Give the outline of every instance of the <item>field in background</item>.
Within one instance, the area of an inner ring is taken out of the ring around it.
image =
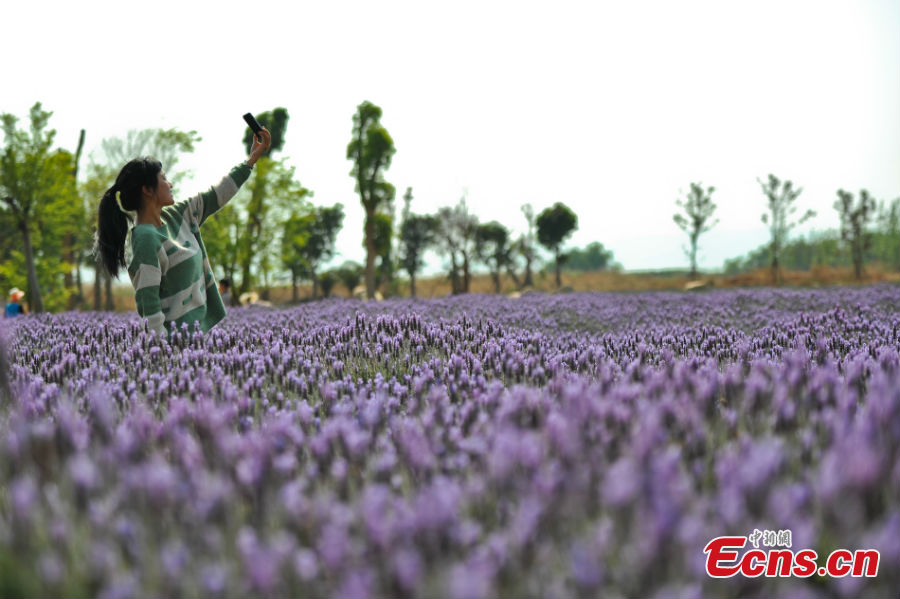
[[[683,291],[692,280],[686,273],[676,272],[637,273],[592,271],[562,273],[563,286],[573,291]],[[787,271],[782,274],[782,287],[822,287],[859,284],[854,278],[852,268],[816,267],[808,271]],[[703,275],[697,278],[709,288],[765,287],[771,284],[769,269],[759,269],[751,272],[728,276],[719,274]],[[445,275],[417,280],[417,296],[423,298],[445,297],[450,294],[450,283]],[[117,311],[135,310],[133,290],[125,281],[114,287],[115,306]],[[900,283],[900,273],[886,271],[877,266],[867,268],[862,284],[870,284],[886,282]],[[471,292],[477,294],[490,294],[494,292],[494,286],[489,274],[477,274],[471,280]],[[549,293],[556,292],[554,275],[545,273],[536,273],[534,290]],[[291,303],[291,287],[275,287],[270,290],[269,299],[275,305]],[[504,294],[514,293],[517,289],[509,277],[503,276],[501,280],[501,289]],[[309,284],[299,285],[300,301],[307,301],[311,298],[312,288]],[[332,293],[334,297],[349,297],[347,289],[339,284]],[[409,296],[409,283],[402,281],[397,285],[400,296]],[[89,306],[93,301],[93,287],[86,289]]]

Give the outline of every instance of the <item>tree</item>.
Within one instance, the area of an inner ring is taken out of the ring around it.
[[[807,271],[816,266],[841,267],[850,266],[850,260],[842,251],[842,242],[839,230],[811,231],[807,237],[800,235],[793,237],[782,247],[779,256],[779,266],[784,269]],[[770,267],[770,244],[767,242],[743,256],[725,260],[723,267],[724,274],[731,275]]]
[[[601,242],[590,242],[584,249],[574,249],[568,252],[566,260],[567,270],[586,271],[590,271],[605,270],[613,265],[614,255],[612,251],[606,249]]]
[[[27,292],[31,310],[38,313],[44,310],[42,296],[36,269],[33,240],[34,221],[42,202],[47,202],[47,182],[52,176],[53,165],[50,160],[50,151],[56,131],[47,127],[51,113],[42,109],[41,102],[36,102],[30,110],[30,128],[28,132],[17,129],[16,124],[18,120],[15,116],[7,113],[0,115],[5,138],[5,142],[0,162],[0,195],[5,209],[10,212],[15,228],[21,237],[28,287]]]
[[[518,244],[519,250],[525,261],[525,269],[523,286],[528,287],[533,287],[532,265],[535,257],[534,244],[534,211],[531,203],[527,203],[520,207],[526,219],[527,225],[527,231]]]
[[[455,295],[462,292],[462,286],[459,271],[459,261],[458,257],[460,241],[457,237],[456,229],[453,225],[454,213],[454,207],[440,207],[436,216],[437,225],[436,237],[440,250],[447,254],[450,259],[450,270],[449,277],[451,284],[451,293]]]
[[[878,224],[877,254],[889,267],[896,271],[900,268],[900,198],[896,198],[889,203],[881,201],[877,218]]]
[[[274,234],[266,235],[279,229],[280,220],[269,214],[272,208],[270,199],[280,198],[288,202],[305,198],[310,192],[294,181],[294,170],[272,159],[273,152],[282,150],[289,116],[285,108],[277,108],[257,115],[257,121],[270,131],[272,141],[268,149],[255,165],[256,174],[249,184],[250,197],[243,212],[243,225],[237,244],[241,281],[237,291],[238,295],[248,292],[252,284],[252,267],[256,261],[261,272],[266,276],[273,254],[262,249],[274,247]],[[243,140],[248,156],[251,151],[253,132],[246,128]],[[267,285],[262,296],[267,296]]]
[[[475,250],[475,236],[478,224],[478,217],[468,212],[465,193],[454,207],[443,207],[439,209],[437,216],[438,223],[437,236],[439,247],[449,255],[451,263],[450,277],[452,294],[468,293],[470,282],[470,266]]]
[[[476,232],[476,253],[480,260],[488,266],[494,285],[495,293],[500,293],[501,289],[500,272],[510,261],[509,231],[503,225],[496,221],[492,221],[488,223],[478,225]]]
[[[834,208],[839,212],[841,223],[841,238],[850,245],[851,255],[856,280],[860,282],[862,278],[864,255],[871,245],[871,234],[868,230],[868,224],[875,214],[876,202],[865,189],[860,191],[858,202],[854,203],[853,194],[840,188],[837,192],[838,198],[834,204]]]
[[[517,265],[517,258],[520,256],[525,256],[527,242],[525,235],[520,235],[517,239],[509,244],[507,259],[505,265],[506,272],[512,280],[514,285],[517,290],[522,290],[524,286],[516,271]],[[526,275],[530,268],[530,264],[526,264]]]
[[[363,266],[353,261],[345,261],[336,271],[336,275],[342,284],[346,287],[349,296],[353,297],[353,292],[362,280],[364,271]]]
[[[196,131],[183,132],[175,128],[165,129],[157,129],[129,130],[124,138],[114,137],[101,140],[101,148],[103,156],[102,164],[109,167],[113,181],[119,171],[129,160],[143,156],[151,156],[159,160],[173,186],[177,186],[191,171],[175,169],[181,155],[194,152],[195,144],[203,140]]]
[[[228,205],[218,212],[204,224],[203,238],[213,265],[235,281],[235,289],[250,289],[258,281],[264,286],[261,295],[266,300],[271,279],[280,274],[282,239],[285,230],[284,224],[292,213],[303,213],[311,209],[307,199],[314,194],[297,180],[294,167],[287,166],[283,160],[262,157],[254,168],[257,172]]]
[[[0,209],[0,264],[6,263],[12,256],[13,252],[21,248],[21,243],[17,238],[18,232],[13,215],[9,210]],[[11,280],[0,270],[0,289],[6,289],[10,287],[18,285]]]
[[[324,272],[318,277],[323,296],[326,298],[330,297],[332,291],[339,278],[334,270],[329,270]]]
[[[384,211],[378,210],[374,216],[374,247],[378,261],[375,273],[375,289],[379,288],[385,281],[389,282],[393,280],[393,272],[394,266],[392,252],[394,231],[393,230],[393,223],[391,215]]]
[[[97,164],[92,161],[88,166],[88,175],[86,179],[80,186],[82,205],[86,207],[83,225],[85,232],[90,232],[90,239],[87,245],[81,245],[82,252],[80,256],[81,263],[94,269],[93,309],[98,312],[102,307],[102,299],[103,285],[110,277],[100,260],[99,254],[93,249],[93,240],[97,233],[97,204],[104,193],[114,182],[116,173],[111,166]],[[109,294],[107,304],[112,310],[111,279],[108,286]]]
[[[410,205],[413,198],[411,188],[408,188],[404,198],[405,204],[399,233],[400,241],[400,251],[399,262],[403,269],[410,275],[410,297],[416,297],[416,275],[424,266],[424,252],[435,242],[438,224],[435,216],[414,214],[410,210]]]
[[[80,199],[76,182],[73,176],[75,156],[66,150],[58,149],[48,157],[46,177],[42,182],[46,194],[35,213],[34,243],[36,268],[44,309],[54,311],[69,308],[72,300],[77,298],[77,292],[74,288],[72,274],[76,266],[73,249],[76,239],[89,246],[92,240],[79,228],[84,218],[84,207]]]
[[[307,244],[312,226],[313,215],[309,213],[303,214],[293,213],[284,223],[284,230],[282,238],[282,249],[281,256],[282,262],[290,272],[292,288],[292,301],[296,303],[299,299],[298,286],[301,279],[309,273],[303,257],[303,250]]]
[[[242,236],[245,230],[244,219],[241,214],[245,211],[246,194],[238,194],[227,206],[205,222],[203,228],[203,238],[207,253],[213,266],[222,272],[223,276],[234,282],[240,265],[240,247]],[[238,304],[239,293],[231,293],[231,300],[234,305]]]
[[[247,292],[259,281],[262,285],[261,298],[268,299],[270,282],[281,274],[282,257],[279,252],[286,221],[292,213],[302,213],[310,208],[306,201],[314,194],[297,180],[295,168],[287,165],[283,159],[274,158],[273,154],[283,148],[289,115],[285,108],[276,109],[257,114],[257,120],[270,131],[272,138],[270,147],[254,166],[255,174],[232,201],[204,224],[204,241],[210,256],[215,256],[213,263],[235,282],[235,298]],[[253,133],[246,127],[242,140],[248,154],[252,146]]]
[[[767,182],[757,179],[767,199],[769,212],[762,214],[761,219],[763,223],[768,225],[770,233],[770,247],[772,285],[777,285],[779,277],[779,254],[787,241],[790,231],[796,226],[815,216],[814,210],[808,210],[799,220],[791,220],[797,209],[794,203],[801,192],[802,188],[794,189],[791,181],[787,180],[783,182],[770,173]]]
[[[375,259],[378,254],[376,246],[376,212],[381,202],[393,200],[393,187],[385,183],[383,174],[390,166],[393,155],[396,151],[393,140],[380,122],[382,109],[366,100],[357,107],[357,111],[353,118],[353,128],[352,139],[347,147],[346,158],[354,162],[350,173],[356,181],[356,188],[365,212],[364,235],[364,243],[366,251],[365,277],[367,298],[372,299],[375,293]]]
[[[452,222],[457,231],[460,241],[460,254],[462,258],[462,281],[464,293],[470,293],[471,273],[471,264],[475,254],[476,235],[479,222],[477,216],[469,212],[467,202],[467,193],[464,193],[456,207],[455,216]]]
[[[297,280],[301,277],[309,278],[313,284],[313,299],[317,298],[319,281],[318,272],[321,265],[333,257],[336,237],[342,225],[344,214],[342,204],[336,204],[331,207],[316,207],[304,214],[293,213],[284,224],[285,230],[282,243],[282,250],[283,261],[292,274],[293,292],[293,300],[297,301]]]
[[[34,269],[43,310],[52,311],[66,309],[75,294],[72,283],[73,264],[70,260],[70,250],[83,218],[83,207],[77,192],[77,187],[72,175],[73,155],[64,150],[59,149],[46,156],[42,177],[37,190],[40,198],[31,215],[29,229]],[[0,203],[0,211],[7,216],[8,232],[4,237],[9,243],[0,264],[0,281],[9,284],[0,286],[4,288],[9,286],[28,287],[28,268],[21,233],[12,210],[6,209],[5,203]]]
[[[554,254],[556,282],[557,288],[561,287],[561,266],[564,258],[561,252],[561,246],[564,240],[577,229],[577,215],[563,203],[557,202],[553,206],[542,211],[538,216],[536,221],[538,242]]]
[[[90,228],[86,229],[78,228],[76,231],[65,235],[63,241],[64,260],[75,268],[75,275],[74,280],[71,272],[67,272],[64,277],[64,284],[66,288],[75,286],[76,290],[70,299],[69,310],[83,301],[83,289],[81,277],[81,248],[90,245],[83,231],[90,231]],[[86,131],[81,128],[76,152],[74,156],[73,167],[71,174],[71,184],[76,193],[78,189],[78,172],[85,141]],[[85,207],[82,202],[78,202],[72,206],[82,212]],[[82,213],[77,216],[84,217]]]
[[[714,187],[708,187],[705,191],[699,182],[690,184],[690,190],[685,200],[679,199],[675,203],[684,210],[684,214],[679,213],[673,214],[673,219],[677,226],[688,235],[690,246],[684,250],[690,261],[690,278],[697,278],[697,260],[698,242],[700,235],[710,230],[718,223],[718,219],[709,222],[716,209],[716,204],[712,202],[711,196],[715,189]]]
[[[303,252],[306,262],[312,275],[313,283],[313,297],[316,298],[318,289],[317,280],[317,272],[321,265],[332,259],[335,253],[335,244],[337,235],[342,226],[344,215],[342,204],[338,203],[330,207],[317,207],[314,212],[313,228]],[[330,294],[330,290],[326,294]]]

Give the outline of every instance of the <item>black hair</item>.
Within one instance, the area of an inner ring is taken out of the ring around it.
[[[138,211],[142,197],[142,188],[146,186],[154,190],[158,187],[158,175],[162,169],[161,163],[153,157],[141,157],[129,161],[120,171],[113,186],[107,190],[101,198],[98,211],[97,240],[95,251],[102,265],[112,277],[117,277],[119,268],[126,268],[125,255],[125,242],[131,217],[123,211]]]
[[[224,278],[220,279],[220,284],[224,286],[227,290],[231,288],[231,279],[228,277],[222,277]]]

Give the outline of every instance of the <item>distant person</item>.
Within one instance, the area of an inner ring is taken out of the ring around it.
[[[223,299],[214,281],[213,273],[199,229],[206,219],[224,206],[250,176],[252,167],[271,145],[271,134],[264,128],[253,140],[250,156],[207,191],[175,204],[171,186],[159,161],[150,157],[139,158],[129,161],[120,171],[113,186],[104,193],[99,205],[97,251],[105,269],[114,277],[126,266],[134,287],[137,312],[147,321],[150,328],[162,334],[167,328],[185,323],[190,327],[197,320],[202,330],[207,331],[225,317]],[[126,265],[125,248],[130,222],[134,223],[131,229],[132,260]]]
[[[219,290],[222,300],[223,304],[227,306],[231,304],[231,285],[232,287],[231,281],[229,277],[223,277],[219,282]]]
[[[22,315],[26,315],[27,311],[21,302],[24,297],[25,293],[19,289],[14,287],[10,290],[9,297],[9,301],[5,307],[5,318],[11,318]]]

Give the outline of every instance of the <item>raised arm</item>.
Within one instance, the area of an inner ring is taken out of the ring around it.
[[[235,167],[218,183],[205,192],[199,194],[188,200],[187,208],[196,222],[200,225],[210,216],[226,205],[228,201],[234,197],[238,190],[249,177],[251,170],[259,158],[263,156],[270,146],[271,142],[271,133],[264,127],[259,135],[263,138],[262,143],[254,136],[253,144],[250,155],[246,161]]]

